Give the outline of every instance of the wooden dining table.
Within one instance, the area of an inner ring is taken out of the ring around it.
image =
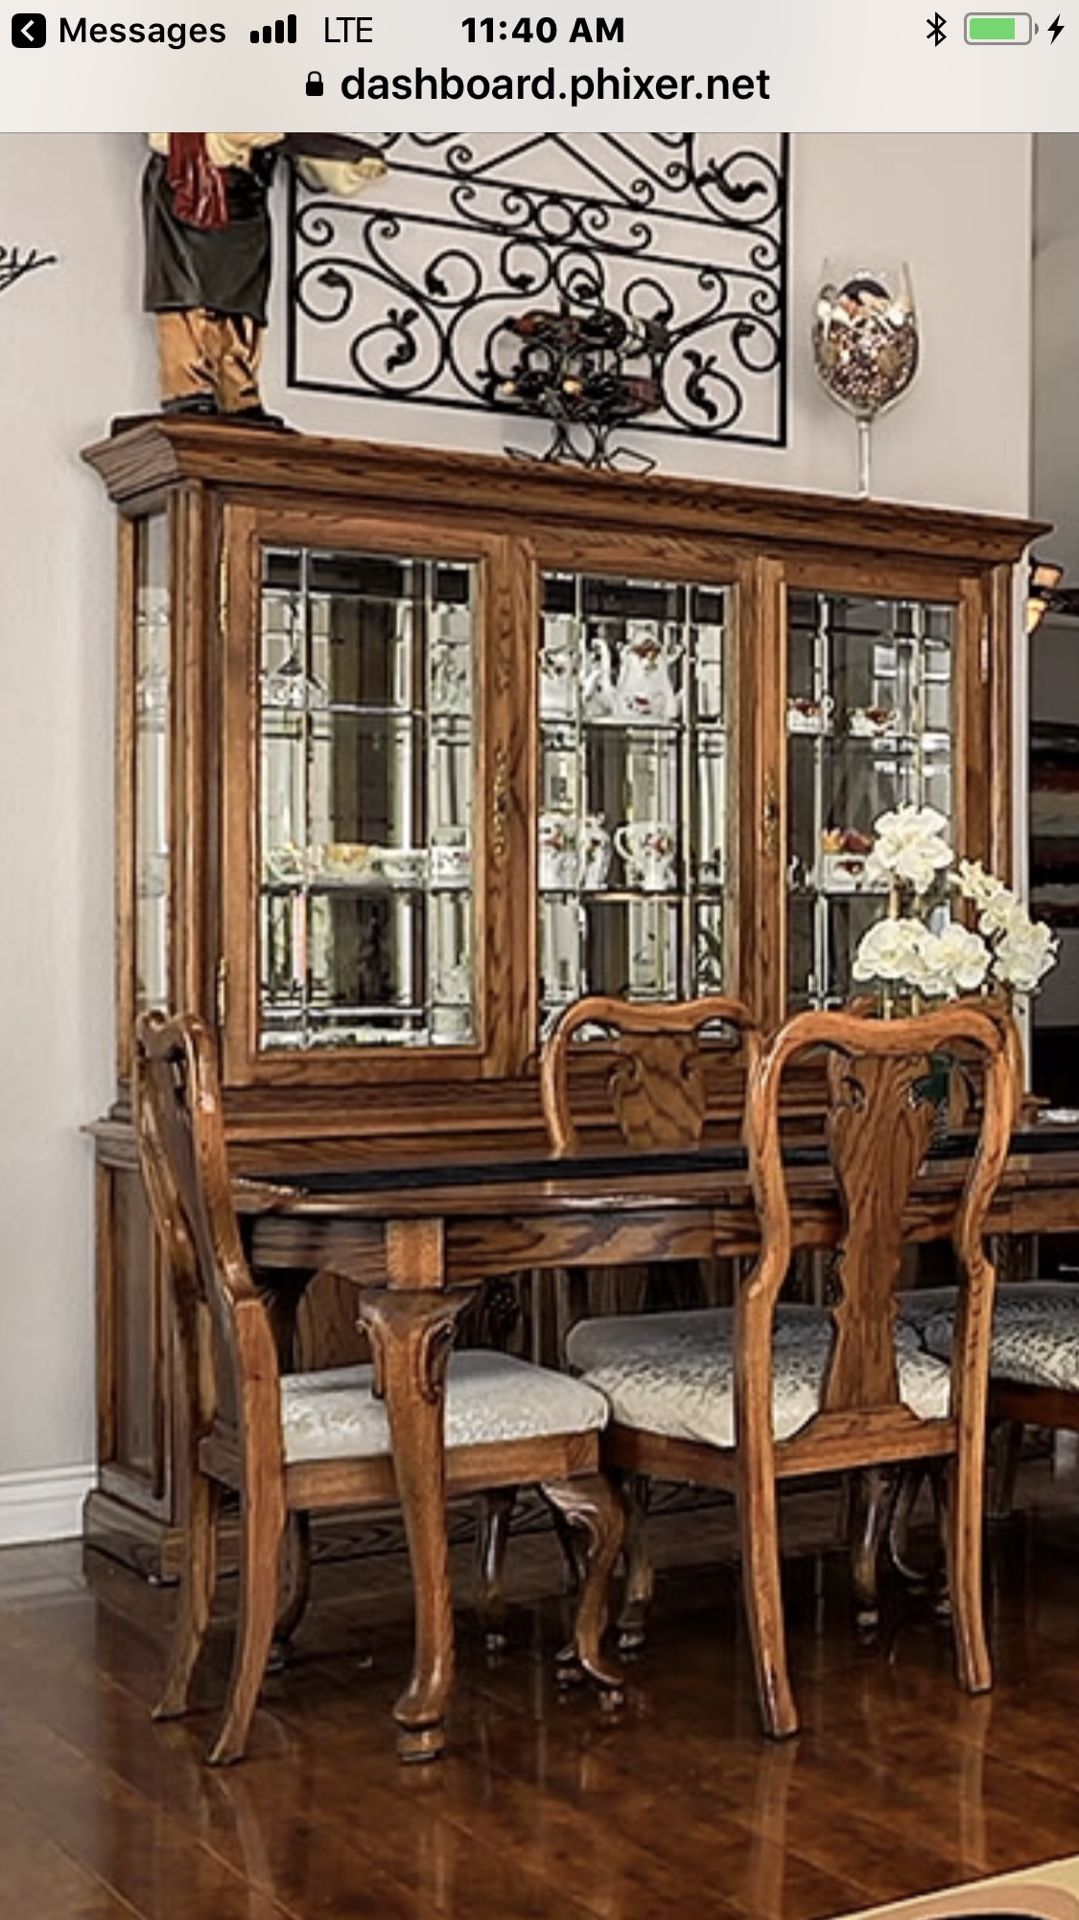
[[[315,1273],[328,1271],[356,1286],[357,1321],[370,1335],[377,1391],[384,1395],[414,1587],[415,1634],[412,1676],[394,1711],[402,1728],[428,1730],[427,1752],[437,1751],[453,1680],[454,1640],[446,1511],[443,1415],[445,1369],[459,1315],[488,1280],[528,1270],[541,1273],[753,1255],[759,1240],[743,1149],[726,1145],[665,1152],[627,1150],[562,1158],[540,1155],[306,1170],[237,1182],[237,1203],[246,1220],[252,1262],[261,1286],[293,1292]],[[991,1233],[1006,1236],[1079,1231],[1079,1129],[1042,1125],[1017,1135],[990,1216]],[[839,1238],[841,1213],[824,1145],[808,1141],[785,1149],[796,1247],[827,1249]],[[963,1141],[946,1138],[934,1145],[912,1193],[906,1223],[910,1240],[930,1241],[948,1235],[969,1160]]]

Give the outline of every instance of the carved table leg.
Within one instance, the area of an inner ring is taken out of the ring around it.
[[[445,1375],[457,1317],[471,1296],[469,1291],[402,1290],[367,1290],[360,1295],[359,1319],[371,1338],[375,1369],[375,1389],[385,1400],[393,1448],[396,1479],[410,1555],[415,1607],[415,1641],[412,1677],[395,1707],[399,1756],[406,1761],[435,1759],[444,1747],[444,1716],[452,1683],[454,1659],[452,1602],[445,1508],[444,1409]],[[409,1236],[400,1234],[399,1255],[405,1255]]]

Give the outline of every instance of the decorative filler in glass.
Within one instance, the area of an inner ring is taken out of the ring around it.
[[[659,383],[658,405],[634,416],[633,437],[674,433],[767,446],[786,442],[789,141],[782,134],[562,133],[399,133],[368,136],[391,168],[374,201],[350,203],[290,180],[288,385],[298,389],[448,408],[520,410],[518,395],[494,396],[522,357],[518,322],[536,311],[613,312],[629,326],[663,328],[667,344],[646,372]]]
[[[901,397],[915,377],[919,360],[919,335],[909,270],[906,264],[875,266],[826,260],[816,301],[813,330],[814,361],[819,376],[832,398],[855,416],[858,430],[858,494],[864,497],[870,494],[870,429],[877,415]]]
[[[649,473],[657,463],[627,447],[611,445],[611,434],[618,428],[659,410],[662,404],[661,368],[671,341],[662,321],[628,319],[606,307],[586,308],[575,314],[565,300],[557,311],[534,310],[508,322],[510,331],[522,341],[518,359],[507,375],[492,378],[491,401],[511,405],[551,421],[552,437],[541,461],[574,461],[586,467],[611,470],[628,465]],[[516,457],[534,457],[511,448]],[[631,362],[641,370],[626,371]]]
[[[885,1012],[897,1011],[897,1002],[917,1012],[926,1001],[985,991],[1001,993],[1007,1000],[1034,992],[1055,963],[1060,946],[1047,923],[1033,920],[1016,893],[979,863],[961,859],[955,867],[953,850],[945,836],[949,822],[935,808],[906,805],[877,818],[866,866],[871,881],[888,889],[888,913],[862,935],[851,967],[854,981],[879,987]],[[977,926],[972,928],[952,913],[955,898],[973,905]]]

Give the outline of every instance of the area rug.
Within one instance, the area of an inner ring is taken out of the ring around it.
[[[951,1916],[965,1916],[965,1920],[1079,1920],[1079,1856],[1072,1857],[1012,1874],[845,1916],[842,1920],[947,1920]]]

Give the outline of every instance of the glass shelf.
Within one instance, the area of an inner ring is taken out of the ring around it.
[[[905,803],[933,806],[950,820],[953,806],[953,654],[955,611],[953,605],[855,595],[791,592],[788,598],[788,952],[790,1005],[840,1004],[851,994],[850,959],[861,935],[882,913],[886,890],[865,885],[860,872],[876,817]]]
[[[541,1032],[562,1007],[583,992],[596,991],[652,1000],[686,997],[721,986],[724,975],[726,909],[721,877],[727,867],[727,755],[726,666],[728,590],[720,586],[556,573],[543,577],[538,661],[540,732],[538,848],[540,1012]]]
[[[331,1047],[475,1045],[477,1021],[472,963],[475,915],[471,823],[476,753],[471,701],[476,674],[475,579],[472,565],[364,553],[268,546],[263,553],[260,751],[261,1049],[265,1051]]]

